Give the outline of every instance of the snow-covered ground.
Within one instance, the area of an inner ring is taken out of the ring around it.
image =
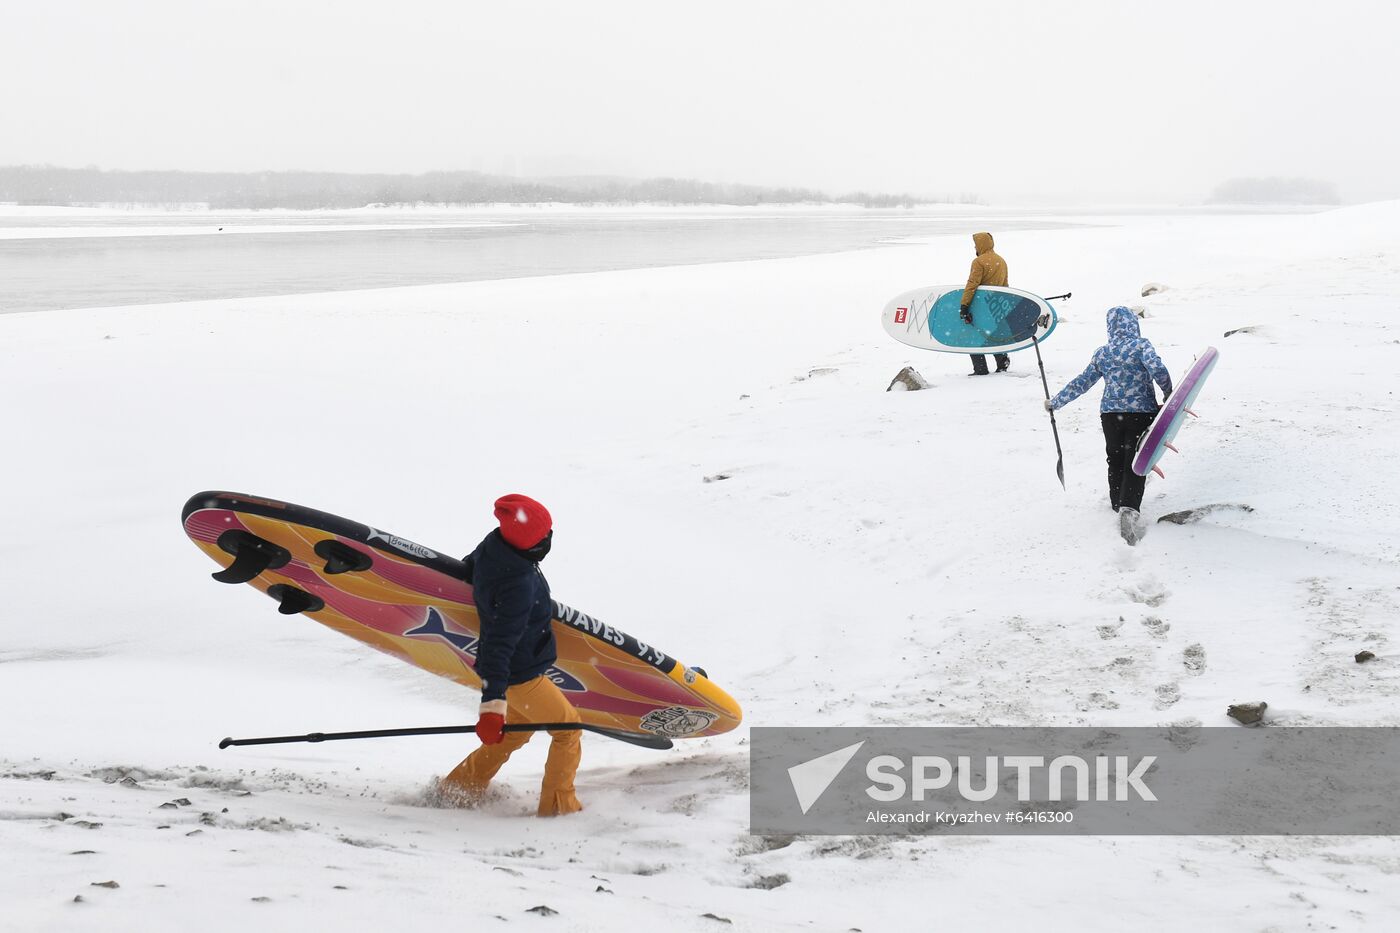
[[[838,255],[391,290],[0,317],[0,397],[7,399],[0,667],[0,928],[7,930],[535,929],[608,930],[660,920],[677,930],[1180,929],[1391,929],[1400,906],[1400,849],[1392,838],[749,837],[745,730],[656,753],[590,737],[578,786],[585,812],[552,822],[531,817],[545,743],[537,741],[505,769],[495,799],[477,812],[425,806],[423,790],[474,746],[470,737],[443,737],[217,750],[221,736],[470,722],[476,697],[273,606],[249,587],[220,587],[179,526],[179,507],[192,492],[219,487],[282,498],[368,522],[436,548],[466,553],[489,527],[496,495],[524,491],[549,505],[558,529],[546,570],[558,597],[704,667],[745,706],[748,725],[1226,723],[1228,703],[1264,699],[1274,724],[1400,725],[1396,622],[1400,600],[1400,499],[1393,492],[1400,358],[1400,203],[1305,216],[1114,218],[1113,225],[998,235],[1014,284],[1044,294],[1074,292],[1044,353],[1052,390],[1077,373],[1104,336],[1103,310],[1117,303],[1145,306],[1144,329],[1177,377],[1208,344],[1223,358],[1143,507],[1147,517],[1215,501],[1252,505],[1187,526],[1157,525],[1136,550],[1122,544],[1105,497],[1096,389],[1059,416],[1069,490],[1061,491],[1038,377],[969,379],[963,357],[916,353],[884,337],[877,316],[887,297],[917,285],[961,281],[972,252],[966,236]],[[885,392],[891,377],[910,362],[934,384],[928,392]],[[1034,370],[1029,352],[1012,357],[1015,376]],[[1139,299],[1147,281],[1170,288]]]

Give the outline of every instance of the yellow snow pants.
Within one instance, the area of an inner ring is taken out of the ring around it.
[[[538,816],[554,816],[580,811],[582,807],[575,794],[574,780],[581,757],[581,733],[577,730],[552,730],[550,747],[543,776]],[[470,803],[482,799],[490,782],[514,751],[525,745],[535,733],[529,732],[506,732],[498,744],[483,745],[467,757],[442,780],[442,790],[446,796]],[[579,722],[580,716],[558,686],[543,675],[511,687],[506,690],[507,723]]]

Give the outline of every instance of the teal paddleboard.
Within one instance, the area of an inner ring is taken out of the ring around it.
[[[922,349],[956,353],[1010,353],[1032,346],[1032,335],[1041,342],[1052,333],[1058,322],[1055,310],[1046,300],[1030,293],[1007,287],[978,287],[969,308],[973,319],[970,325],[961,320],[960,307],[963,288],[926,287],[905,292],[889,301],[882,314],[882,323],[887,333],[901,343]]]

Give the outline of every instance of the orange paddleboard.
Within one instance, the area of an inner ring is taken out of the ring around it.
[[[423,669],[478,690],[481,683],[474,669],[480,622],[461,561],[376,528],[286,502],[212,490],[192,496],[182,511],[182,525],[193,542],[225,569],[213,575],[222,582],[249,583],[277,600],[282,614],[304,614],[326,626]],[[559,658],[546,675],[562,689],[587,724],[628,733],[683,738],[717,735],[734,729],[743,718],[739,705],[702,672],[595,618],[556,602],[554,628]]]

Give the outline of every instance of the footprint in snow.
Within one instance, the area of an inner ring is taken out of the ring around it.
[[[1165,602],[1169,594],[1167,590],[1154,582],[1146,582],[1146,583],[1130,585],[1124,588],[1124,591],[1133,602],[1143,604],[1149,607],[1156,608]]]
[[[1149,616],[1142,619],[1142,624],[1154,638],[1163,639],[1171,628],[1170,624],[1160,618],[1153,616]]]
[[[1088,712],[1094,710],[1111,710],[1120,708],[1120,704],[1103,692],[1094,692],[1078,704],[1079,712]]]

